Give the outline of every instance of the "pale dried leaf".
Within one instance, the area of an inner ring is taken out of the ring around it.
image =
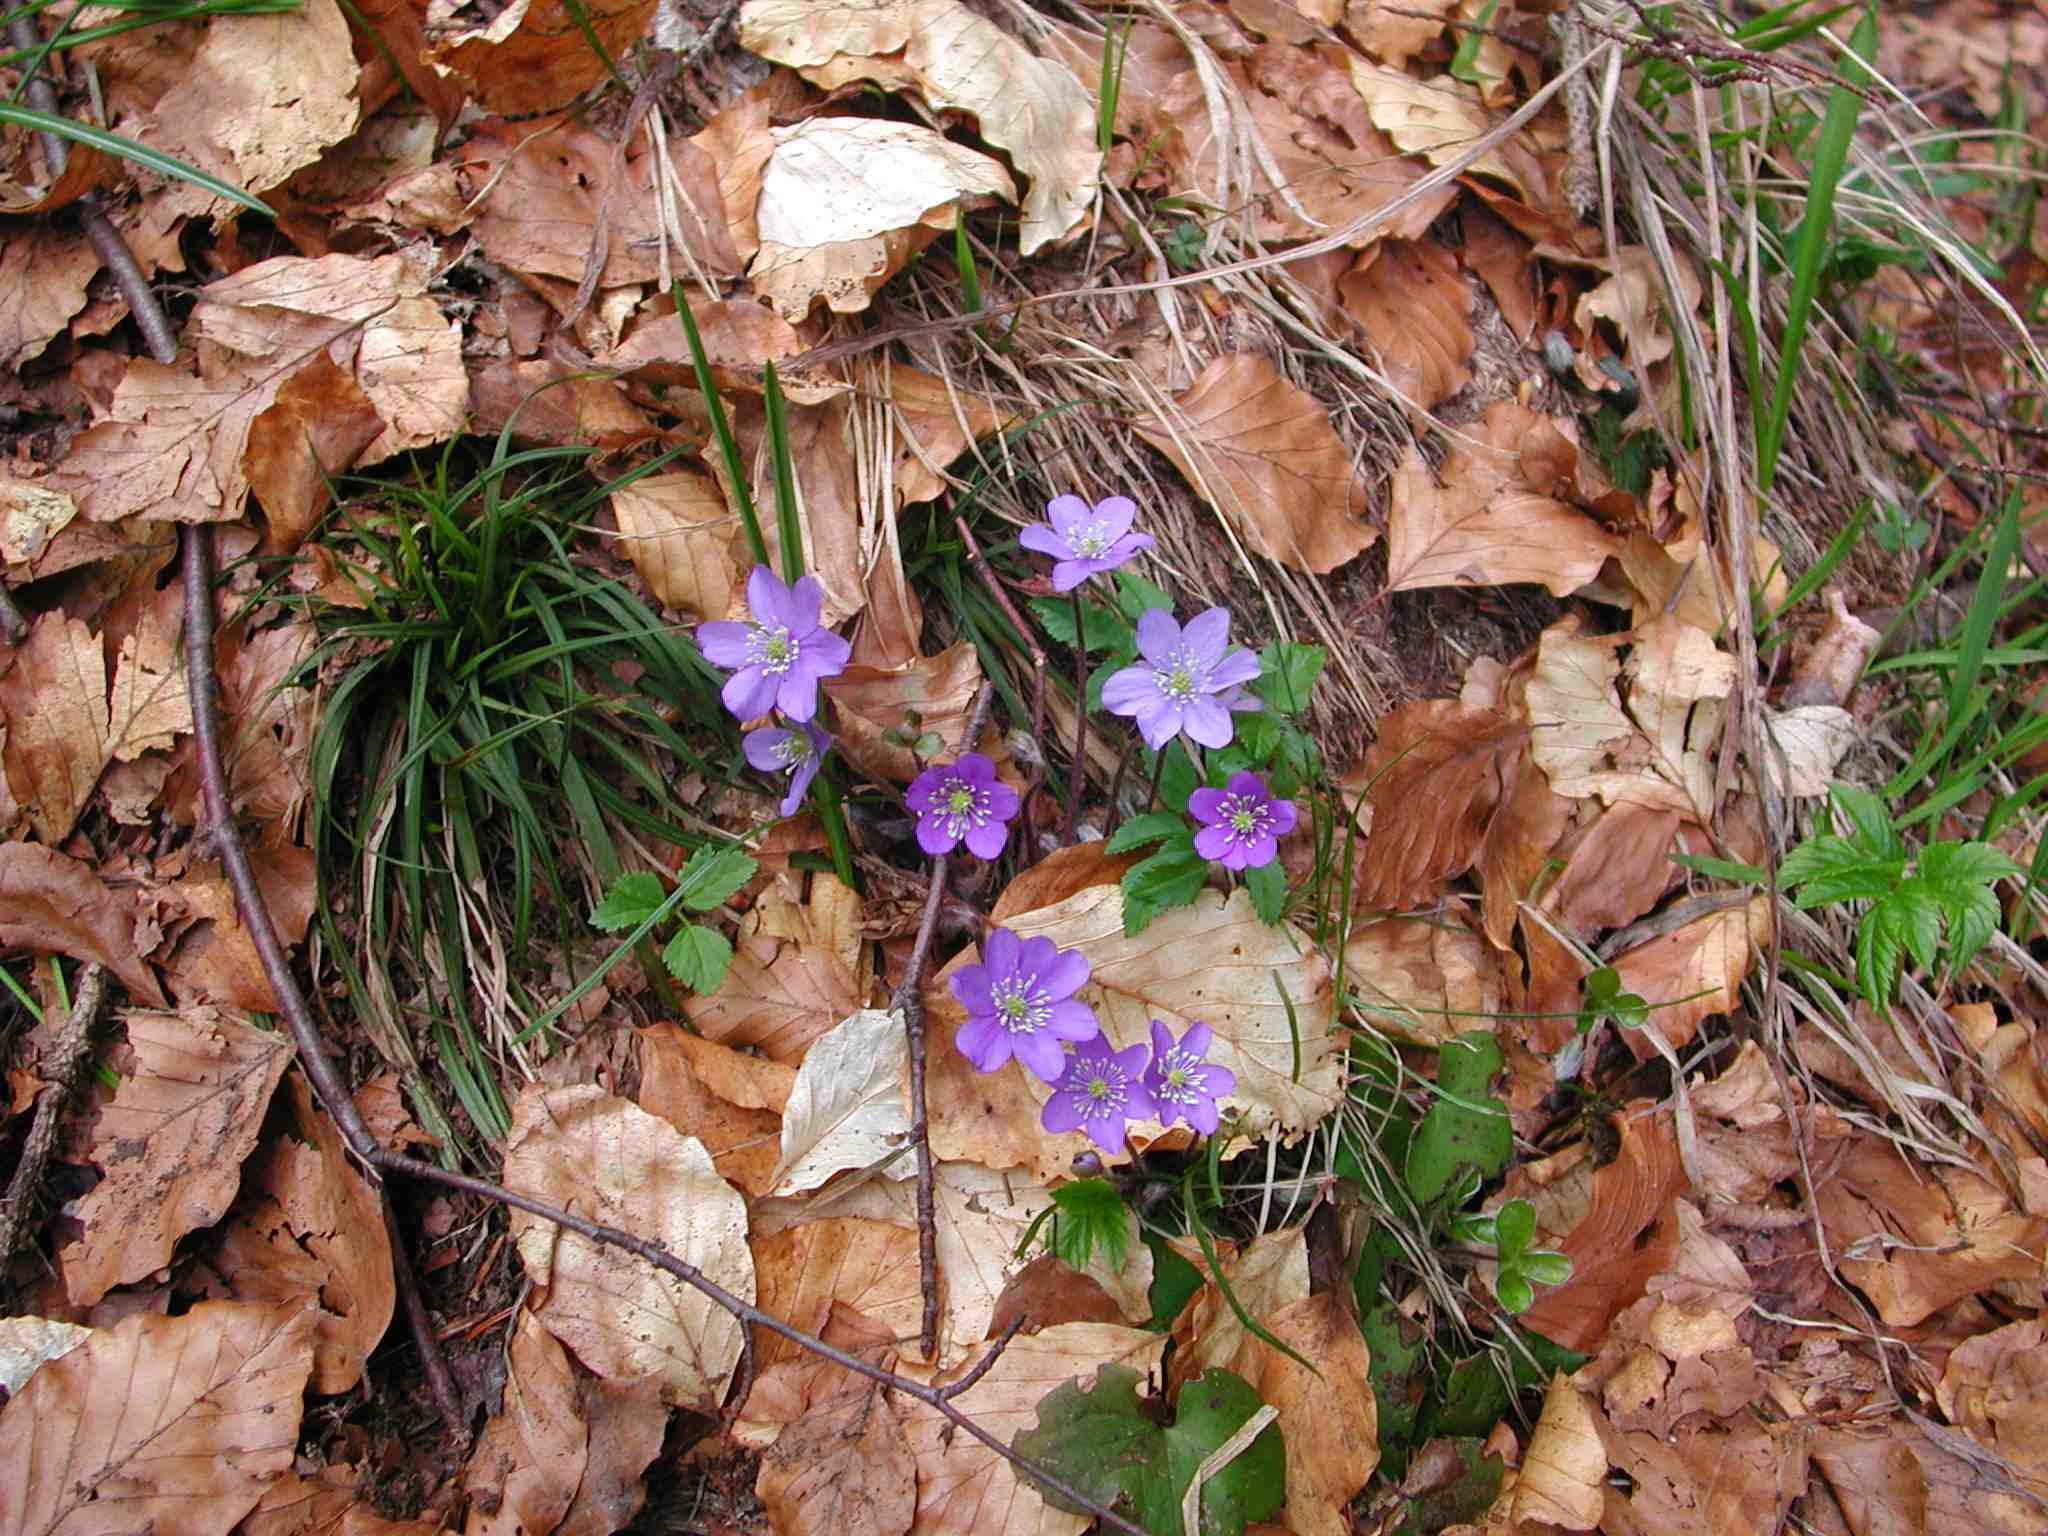
[[[920,769],[911,747],[919,733],[934,732],[950,749],[967,750],[963,738],[972,701],[983,680],[978,652],[971,641],[962,640],[935,656],[921,658],[894,670],[853,664],[824,687],[833,702],[842,749],[854,764],[878,777],[907,783]]]
[[[1561,496],[1575,492],[1578,446],[1568,422],[1547,418],[1510,399],[1495,401],[1482,420],[1462,428],[1441,465],[1434,472],[1418,449],[1411,448],[1394,475],[1389,513],[1388,587],[1395,591],[1442,586],[1481,586],[1526,582],[1541,583],[1557,596],[1566,596],[1596,578],[1606,560],[1620,553],[1623,542]]]
[[[1019,236],[1023,256],[1074,232],[1094,199],[1102,159],[1096,145],[1095,110],[1088,91],[1064,64],[1031,54],[1017,39],[956,0],[747,0],[740,17],[740,39],[753,52],[793,67],[828,89],[856,79],[877,78],[887,87],[915,87],[932,108],[973,113],[983,139],[1005,150],[1028,181]],[[1014,201],[1014,187],[998,194]]]
[[[757,212],[761,244],[749,271],[754,288],[792,322],[801,322],[820,298],[836,313],[864,310],[879,287],[942,229],[951,227],[963,208],[988,198],[1014,199],[1014,183],[999,163],[919,125],[870,119],[820,117],[773,131],[776,148],[765,169]]]
[[[783,1114],[780,1158],[770,1192],[783,1197],[814,1189],[841,1170],[874,1167],[891,1179],[913,1177],[916,1163],[909,1157],[911,1113],[907,1097],[909,1050],[906,1028],[900,1012],[865,1008],[852,1014],[809,1046],[799,1067]]]
[[[436,39],[425,55],[436,71],[464,85],[482,106],[503,114],[531,114],[567,106],[588,88],[607,77],[607,59],[619,57],[641,39],[656,8],[654,0],[587,0],[573,5],[562,0],[516,0],[479,27],[456,27],[455,18],[467,9],[457,0],[428,0],[426,15],[429,35]],[[585,39],[586,24],[604,51],[593,49]]]
[[[11,564],[27,564],[38,560],[54,538],[77,517],[76,501],[64,492],[43,486],[40,482],[0,475],[0,558]]]
[[[851,1311],[891,1340],[915,1338],[921,1324],[922,1298],[917,1232],[911,1227],[863,1217],[832,1216],[753,1238],[761,1310],[815,1335],[823,1335],[836,1314]],[[756,1366],[765,1369],[779,1361],[803,1356],[802,1346],[764,1329],[756,1331]]]
[[[1349,61],[1352,79],[1374,122],[1404,153],[1423,155],[1432,165],[1442,166],[1460,157],[1493,128],[1492,120],[1474,88],[1443,74],[1421,81],[1400,70],[1354,56]],[[1493,175],[1508,183],[1527,202],[1533,191],[1499,147],[1480,157],[1470,168],[1473,174]]]
[[[1232,353],[1215,359],[1175,402],[1175,412],[1133,424],[1140,436],[1164,453],[1254,551],[1293,569],[1324,574],[1357,557],[1377,541],[1377,531],[1363,521],[1367,490],[1322,403],[1284,378],[1269,358],[1249,353]]]
[[[732,610],[741,578],[734,546],[740,528],[713,478],[691,471],[676,471],[646,477],[612,491],[611,503],[624,550],[663,608],[683,611],[698,619],[723,620]]]
[[[1843,756],[1857,741],[1859,732],[1854,717],[1845,709],[1831,704],[1806,704],[1783,710],[1765,710],[1765,726],[1777,750],[1766,755],[1766,767],[1781,794],[1791,798],[1810,798],[1826,794]]]
[[[784,1536],[901,1536],[910,1529],[917,1500],[917,1466],[890,1400],[873,1383],[863,1383],[859,1389],[820,1402],[787,1428],[763,1456],[754,1488],[771,1520]]]
[[[589,1459],[588,1429],[580,1414],[573,1368],[566,1350],[529,1309],[521,1311],[511,1333],[502,1407],[487,1422],[463,1475],[472,1498],[464,1536],[517,1536],[554,1531],[573,1500]]]
[[[1665,295],[1656,257],[1645,247],[1624,247],[1612,265],[1613,273],[1579,299],[1574,318],[1580,330],[1589,330],[1596,319],[1610,321],[1624,338],[1630,363],[1639,373],[1670,356],[1676,344],[1664,311]],[[1675,270],[1679,276],[1680,300],[1689,314],[1697,310],[1703,291],[1699,279],[1684,255],[1674,252]]]
[[[904,1426],[918,1470],[919,1493],[915,1536],[1079,1536],[1092,1519],[1049,1508],[1035,1491],[1021,1484],[1014,1467],[979,1442],[951,1430],[946,1420],[928,1406],[902,1399]],[[1053,1388],[1072,1379],[1091,1386],[1100,1364],[1122,1364],[1144,1375],[1158,1367],[1165,1336],[1135,1328],[1096,1323],[1070,1323],[1015,1338],[985,1377],[953,1400],[955,1406],[1006,1444],[1037,1423],[1037,1405]]]
[[[780,1148],[780,1105],[786,1101],[794,1073],[779,1064],[747,1055],[687,1033],[674,1024],[659,1024],[638,1032],[641,1107],[700,1140],[722,1176],[751,1196],[767,1195]]]
[[[0,1413],[0,1530],[51,1536],[224,1536],[254,1507],[265,1485],[291,1469],[314,1348],[312,1309],[294,1304],[271,1307],[235,1302],[203,1302],[175,1319],[144,1312],[92,1335],[83,1347],[42,1367]]]
[[[508,1186],[591,1219],[662,1242],[669,1252],[735,1294],[751,1302],[755,1285],[744,1198],[718,1175],[703,1147],[654,1116],[593,1086],[548,1090],[537,1086],[523,1093],[515,1107],[503,1173]],[[513,1212],[512,1227],[524,1267],[535,1284],[549,1287],[536,1316],[591,1370],[610,1380],[658,1380],[665,1402],[714,1412],[740,1352],[740,1324],[709,1298],[636,1256],[601,1246],[525,1213]]]
[[[82,1345],[92,1335],[92,1329],[72,1323],[35,1316],[16,1316],[0,1319],[0,1386],[9,1396],[16,1395],[41,1364],[61,1357]]]
[[[1497,1015],[1505,1003],[1497,958],[1487,950],[1482,937],[1447,913],[1437,917],[1396,918],[1352,926],[1345,947],[1345,979],[1357,991],[1360,1009],[1386,1034],[1418,1045],[1439,1046],[1470,1027],[1473,1019]]]
[[[138,1280],[162,1266],[184,1234],[219,1220],[239,1188],[242,1162],[255,1147],[269,1099],[294,1052],[289,1038],[259,1031],[207,1009],[190,1009],[185,1015],[136,1011],[125,1018],[135,1064],[95,1126],[92,1159],[104,1176],[74,1207],[82,1234],[58,1253],[67,1292],[74,1305],[91,1306],[115,1286]]]
[[[1511,1510],[1516,1521],[1540,1520],[1573,1531],[1589,1531],[1599,1525],[1604,1509],[1604,1485],[1609,1463],[1594,1420],[1590,1401],[1575,1388],[1566,1372],[1555,1372],[1522,1465]]]

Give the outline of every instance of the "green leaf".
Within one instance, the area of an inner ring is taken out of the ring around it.
[[[1943,841],[1929,844],[1920,851],[1916,863],[1919,875],[1939,891],[1959,893],[1967,887],[1987,885],[2000,879],[2023,875],[2024,869],[2002,851],[1987,843]]]
[[[1882,798],[1866,790],[1844,782],[1831,785],[1830,798],[1851,824],[1854,839],[1866,853],[1881,858],[1903,860],[1907,853],[1902,839],[1892,823]]]
[[[1517,1315],[1528,1310],[1534,1304],[1534,1288],[1519,1272],[1504,1266],[1496,1276],[1495,1294],[1503,1309],[1511,1315]]]
[[[1238,1376],[1216,1367],[1182,1387],[1177,1422],[1162,1430],[1136,1395],[1140,1375],[1126,1366],[1104,1364],[1087,1392],[1070,1380],[1054,1388],[1038,1405],[1038,1425],[1017,1435],[1011,1447],[1021,1457],[1045,1467],[1099,1503],[1125,1511],[1156,1536],[1183,1536],[1180,1502],[1204,1459],[1227,1441],[1262,1406],[1256,1392]],[[1240,1536],[1247,1522],[1264,1519],[1279,1508],[1285,1497],[1285,1454],[1277,1426],[1270,1426],[1201,1488],[1200,1536]],[[1048,1504],[1071,1513],[1083,1512],[1057,1492],[1040,1487]]]
[[[682,904],[691,911],[709,911],[721,905],[750,880],[756,872],[756,861],[732,845],[700,848],[684,866],[678,878]]]
[[[162,175],[187,182],[266,217],[275,219],[275,211],[255,196],[184,161],[139,142],[71,119],[59,113],[55,115],[7,102],[0,102],[0,123],[9,123],[38,132],[46,132],[93,147],[107,154],[130,161]]]
[[[1563,1253],[1550,1250],[1529,1250],[1518,1259],[1518,1271],[1531,1282],[1551,1286],[1562,1285],[1571,1278],[1573,1267],[1571,1259]]]
[[[1054,1190],[1051,1247],[1057,1257],[1077,1269],[1085,1268],[1099,1243],[1113,1270],[1120,1270],[1127,1256],[1130,1226],[1128,1210],[1116,1186],[1104,1178],[1087,1178],[1068,1183]]]
[[[1360,1313],[1360,1327],[1368,1348],[1368,1377],[1377,1407],[1378,1435],[1383,1452],[1404,1451],[1411,1445],[1431,1373],[1429,1333],[1391,1301],[1382,1301]]]
[[[1498,1045],[1489,1032],[1466,1032],[1445,1043],[1440,1052],[1437,1097],[1417,1125],[1409,1150],[1406,1177],[1411,1195],[1425,1206],[1445,1195],[1467,1170],[1489,1179],[1504,1169],[1512,1152],[1512,1130],[1504,1103],[1487,1095],[1491,1077],[1501,1069],[1503,1059]]]
[[[1185,814],[1189,798],[1201,782],[1184,743],[1178,737],[1165,748],[1165,768],[1160,778],[1159,791],[1160,802],[1177,813]]]
[[[1264,765],[1281,745],[1284,723],[1277,714],[1266,711],[1235,714],[1236,745],[1241,747],[1249,767],[1257,768]]]
[[[607,890],[603,899],[590,916],[591,925],[603,932],[615,932],[638,925],[652,916],[663,904],[664,890],[660,878],[651,872],[635,871],[618,876]]]
[[[1251,685],[1253,692],[1274,712],[1284,717],[1292,717],[1307,708],[1314,683],[1325,665],[1326,653],[1322,647],[1275,640],[1260,650],[1261,674]]]
[[[1855,949],[1857,984],[1865,998],[1879,1008],[1889,1006],[1904,954],[1904,936],[1898,914],[1889,914],[1881,907],[1873,907],[1858,927]]]
[[[1144,612],[1154,609],[1173,609],[1173,600],[1169,593],[1127,568],[1120,568],[1115,573],[1117,588],[1117,606],[1131,624],[1135,625]]]
[[[698,924],[684,924],[663,949],[662,957],[669,971],[683,985],[701,994],[713,993],[725,977],[733,957],[733,948],[724,936],[715,930]]]
[[[1119,649],[1130,644],[1131,626],[1115,609],[1096,602],[1084,601],[1082,607],[1087,649],[1093,651],[1106,648]],[[1048,634],[1060,643],[1071,647],[1075,641],[1075,627],[1071,600],[1062,598],[1040,597],[1031,599],[1028,606]]]
[[[1496,1247],[1501,1260],[1505,1262],[1513,1261],[1522,1255],[1533,1237],[1535,1229],[1535,1209],[1528,1200],[1516,1199],[1505,1202],[1496,1214]]]
[[[1590,972],[1582,984],[1582,1005],[1579,1018],[1580,1032],[1588,1030],[1603,1017],[1611,1017],[1620,1028],[1639,1029],[1647,1026],[1649,1016],[1647,1001],[1637,993],[1621,991],[1619,971],[1610,965]]]
[[[1186,824],[1180,816],[1170,811],[1154,811],[1141,814],[1121,824],[1106,842],[1105,850],[1113,854],[1145,846],[1187,831]]]
[[[1247,869],[1244,873],[1245,887],[1261,920],[1269,925],[1279,924],[1284,913],[1290,883],[1277,857],[1265,865]]]
[[[1769,881],[1768,871],[1753,865],[1704,855],[1673,854],[1669,856],[1673,862],[1697,873],[1739,884],[1761,885]]]
[[[1124,899],[1125,935],[1134,936],[1163,911],[1191,904],[1204,887],[1210,872],[1209,862],[1193,851],[1192,835],[1184,831],[1151,856],[1126,871],[1120,883]]]

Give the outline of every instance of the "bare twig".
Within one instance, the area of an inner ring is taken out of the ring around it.
[[[1043,730],[1045,707],[1045,680],[1048,658],[1037,642],[1032,628],[1019,614],[1001,580],[986,557],[964,517],[957,515],[955,521],[968,553],[969,561],[1000,608],[1021,637],[1031,659],[1034,671],[1031,726],[1032,738],[1043,750]]]
[[[375,1169],[381,1149],[359,1114],[297,982],[233,819],[221,737],[214,655],[213,568],[210,530],[203,524],[183,527],[185,658],[205,807],[199,839],[219,857],[234,892],[240,921],[250,937],[293,1037],[298,1061],[356,1157]],[[406,1247],[390,1207],[390,1194],[379,1181],[400,1297],[435,1401],[452,1432],[461,1433],[466,1425],[450,1373],[420,1296]]]
[[[901,1012],[908,1039],[910,1060],[911,1136],[916,1158],[916,1198],[923,1311],[920,1334],[921,1350],[927,1360],[936,1360],[939,1304],[936,1258],[936,1218],[926,1096],[926,1049],[923,981],[950,872],[951,856],[943,853],[933,860],[925,905],[903,978],[891,1001],[891,1010]],[[982,733],[993,699],[993,684],[984,683],[971,710],[961,750],[971,751]]]
[[[105,969],[97,963],[87,965],[78,977],[76,994],[68,1017],[55,1036],[42,1069],[46,1085],[39,1096],[27,1140],[0,1207],[0,1264],[11,1256],[28,1224],[27,1218],[44,1175],[81,1062],[85,1059],[93,1025],[105,991]]]

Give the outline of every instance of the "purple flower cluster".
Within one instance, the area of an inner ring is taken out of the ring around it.
[[[1112,713],[1133,718],[1148,748],[1159,752],[1179,733],[1204,747],[1223,748],[1234,738],[1233,712],[1258,711],[1261,703],[1243,687],[1260,675],[1258,656],[1229,642],[1230,614],[1218,606],[1195,616],[1183,627],[1164,609],[1147,610],[1138,621],[1135,638],[1143,661],[1113,673],[1102,686],[1102,705]]]
[[[950,980],[950,989],[969,1016],[956,1034],[956,1046],[978,1071],[994,1071],[1013,1058],[1055,1089],[1042,1112],[1042,1126],[1051,1132],[1085,1131],[1106,1153],[1122,1149],[1128,1121],[1153,1117],[1166,1126],[1180,1118],[1205,1135],[1214,1132],[1220,1120],[1216,1101],[1236,1088],[1234,1073],[1204,1060],[1214,1036],[1208,1025],[1196,1022],[1176,1044],[1164,1023],[1153,1019],[1151,1051],[1143,1044],[1112,1052],[1092,1009],[1074,995],[1089,981],[1090,965],[1080,951],[1060,949],[1045,937],[1024,938],[998,927],[988,934],[980,964],[961,967]]]
[[[1232,776],[1225,789],[1198,788],[1189,795],[1187,810],[1201,826],[1194,836],[1194,850],[1205,859],[1217,861],[1232,871],[1261,867],[1272,862],[1278,853],[1278,838],[1294,830],[1298,812],[1292,802],[1270,796],[1260,776],[1244,770]]]
[[[767,725],[745,733],[742,744],[746,760],[759,771],[789,775],[789,789],[778,810],[785,816],[795,814],[833,741],[816,723],[819,681],[842,672],[850,656],[850,642],[820,624],[823,590],[816,577],[803,576],[791,587],[764,565],[755,566],[746,584],[750,617],[747,621],[712,621],[697,626],[695,641],[707,661],[732,671],[720,694],[726,709],[744,723],[777,710],[801,729]]]
[[[983,754],[970,752],[962,755],[957,761],[929,768],[912,781],[905,794],[905,804],[917,815],[916,836],[922,851],[935,857],[964,844],[970,852],[983,859],[995,858],[1007,841],[1007,823],[1017,815],[1021,805],[1019,794],[997,779],[993,762]]]
[[[1055,557],[1051,581],[1055,592],[1068,593],[1092,576],[1118,567],[1156,542],[1151,535],[1130,532],[1137,510],[1132,499],[1117,494],[1091,506],[1079,495],[1064,494],[1047,503],[1048,523],[1027,525],[1018,536],[1022,547]]]

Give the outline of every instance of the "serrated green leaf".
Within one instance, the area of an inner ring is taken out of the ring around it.
[[[1234,716],[1236,743],[1242,750],[1248,766],[1255,769],[1269,761],[1282,743],[1284,724],[1277,715],[1260,711],[1240,713]]]
[[[682,903],[688,910],[702,912],[719,907],[752,878],[757,868],[756,861],[734,846],[701,847],[684,866],[678,877]]]
[[[1260,650],[1261,674],[1251,685],[1253,692],[1272,710],[1281,716],[1292,717],[1307,707],[1314,683],[1326,662],[1326,653],[1322,647],[1275,640]]]
[[[1167,811],[1153,811],[1141,814],[1122,823],[1106,842],[1105,850],[1112,854],[1124,852],[1172,837],[1189,830],[1180,815]]]
[[[615,932],[636,926],[651,917],[663,904],[664,890],[660,878],[651,872],[633,871],[616,877],[590,918],[591,925],[603,932]]]
[[[1854,785],[1835,783],[1830,790],[1831,800],[1851,824],[1855,840],[1867,854],[1875,858],[1903,860],[1907,851],[1880,797]]]
[[[1856,867],[1837,867],[1803,882],[1794,903],[1802,910],[1853,900],[1879,900],[1892,892],[1903,875],[1903,865],[1893,860]]]
[[[733,948],[724,936],[715,930],[698,924],[684,924],[663,949],[662,957],[670,973],[683,985],[700,994],[713,993],[724,979],[733,958]]]
[[[1264,865],[1244,871],[1245,886],[1260,919],[1269,925],[1278,924],[1284,914],[1289,887],[1289,882],[1277,858]]]
[[[1920,850],[1915,862],[1919,876],[1942,893],[1987,885],[1998,880],[2023,874],[2023,868],[2002,851],[1988,843],[1944,841],[1932,843]]]
[[[1992,891],[1982,886],[1973,886],[1942,900],[1942,907],[1948,923],[1949,964],[1952,973],[1964,967],[1998,929],[2002,914],[1998,900]]]
[[[1125,872],[1120,883],[1124,899],[1125,935],[1133,937],[1163,911],[1192,904],[1206,883],[1210,872],[1209,862],[1193,851],[1192,836],[1184,831],[1157,852]]]
[[[1126,568],[1120,568],[1115,573],[1117,588],[1117,607],[1133,626],[1145,612],[1154,609],[1172,610],[1173,599],[1166,591]]]
[[[1886,918],[1875,907],[1858,926],[1855,949],[1857,984],[1864,997],[1879,1008],[1889,1006],[1904,953],[1904,939],[1894,919]]]
[[[1055,1256],[1077,1269],[1085,1268],[1099,1243],[1112,1270],[1120,1270],[1127,1256],[1130,1227],[1128,1209],[1116,1186],[1104,1178],[1086,1178],[1066,1184],[1052,1191],[1054,1210],[1051,1243]]]
[[[1115,609],[1092,601],[1084,601],[1082,607],[1087,649],[1120,648],[1130,643],[1131,626]],[[1071,600],[1066,598],[1039,597],[1031,599],[1028,606],[1048,635],[1060,643],[1072,647],[1075,639],[1075,627]]]
[[[1870,915],[1894,924],[1908,953],[1924,971],[1933,971],[1941,943],[1942,915],[1940,903],[1934,893],[1918,880],[1909,880],[1878,904]]]

